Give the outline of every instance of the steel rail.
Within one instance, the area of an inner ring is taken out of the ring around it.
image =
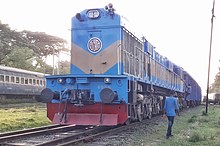
[[[3,137],[12,135],[24,133],[36,131],[47,129],[54,128],[62,126],[63,125],[56,124],[54,125],[43,126],[41,127],[31,128],[27,129],[14,131],[2,133],[0,134],[0,138]]]
[[[35,136],[47,133],[53,133],[63,131],[67,131],[72,130],[76,128],[80,128],[77,126],[77,127],[74,125],[66,125],[68,126],[53,127],[55,128],[47,129],[49,128],[45,129],[44,129],[36,131],[31,131],[24,133],[20,133],[12,135],[11,135],[0,137],[0,144],[7,142],[11,140],[17,139],[20,138]]]

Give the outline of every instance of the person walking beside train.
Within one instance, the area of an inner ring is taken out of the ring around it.
[[[163,116],[165,116],[166,114],[168,121],[168,126],[166,136],[167,140],[168,138],[173,136],[172,133],[172,128],[174,121],[174,119],[176,115],[176,110],[179,116],[179,108],[177,100],[178,99],[174,96],[177,96],[177,93],[175,91],[171,91],[171,92],[170,96],[166,97],[164,105],[164,111]]]

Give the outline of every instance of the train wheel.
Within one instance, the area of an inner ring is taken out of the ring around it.
[[[149,108],[148,113],[148,118],[151,119],[152,117],[152,110],[153,109]]]
[[[152,113],[149,113],[148,116],[149,119],[153,118],[152,117]]]
[[[148,105],[144,104],[143,111],[143,117],[144,119],[147,118],[147,106]]]
[[[127,125],[129,125],[131,123],[131,119],[129,117],[125,123]]]
[[[137,112],[138,120],[139,121],[141,122],[143,119],[143,114],[141,109],[142,105],[143,104],[139,104],[137,108]]]

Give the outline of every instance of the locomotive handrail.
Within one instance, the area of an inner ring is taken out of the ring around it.
[[[133,82],[133,87],[134,87],[133,91],[137,91],[137,85],[136,87],[137,81],[135,79]]]
[[[129,52],[125,50],[123,50],[126,54],[126,58],[128,58],[128,74],[131,74],[130,67],[130,60],[129,56],[131,56],[133,55]]]
[[[125,57],[128,58],[128,69],[129,73],[127,74],[130,74],[130,61],[129,57],[127,57],[127,55],[128,53],[130,57],[130,53],[124,49],[122,49],[123,53],[124,51],[126,56]],[[128,88],[129,86],[128,91],[129,93],[131,90],[131,85],[129,80],[129,85]],[[126,73],[125,69],[124,72],[125,73]]]
[[[117,51],[118,55],[117,53],[118,61],[118,75],[120,75],[121,71],[121,61],[122,63],[121,56],[121,47],[119,47],[123,45],[121,43],[116,47],[118,48]]]

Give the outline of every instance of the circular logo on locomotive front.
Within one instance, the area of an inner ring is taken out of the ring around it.
[[[88,42],[87,46],[89,51],[93,53],[98,53],[101,49],[102,47],[102,43],[100,39],[96,37],[92,37],[94,38],[91,38]]]

